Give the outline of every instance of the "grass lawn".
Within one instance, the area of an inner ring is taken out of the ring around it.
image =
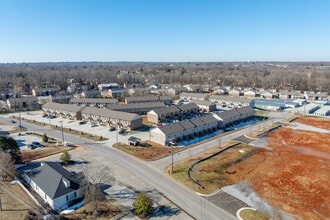
[[[239,214],[240,216],[243,220],[266,220],[270,219],[270,216],[266,213],[256,210],[250,209],[249,209],[245,209],[241,211],[240,212]]]
[[[75,147],[53,146],[55,145],[51,146],[49,146],[44,148],[40,148],[32,150],[26,151],[22,151],[21,154],[23,163],[24,162],[26,162],[42,158],[60,153],[64,152],[65,151],[69,151],[75,149]]]
[[[207,194],[211,193],[225,186],[233,184],[232,182],[226,178],[226,172],[228,167],[230,167],[229,163],[236,161],[240,158],[252,151],[253,148],[245,144],[241,144],[233,148],[226,151],[221,154],[207,160],[196,165],[191,172],[191,177],[205,188],[201,188],[188,178],[188,171],[191,165],[195,162],[214,154],[224,148],[236,143],[232,141],[230,142],[224,143],[220,146],[211,149],[174,164],[174,170],[172,176],[174,178],[188,187],[197,192]],[[170,174],[171,172],[171,166],[166,168],[166,172]]]
[[[13,219],[18,220],[22,219],[27,219],[30,214],[29,210],[39,209],[38,208],[37,206],[20,186],[16,184],[15,185],[11,185],[7,183],[0,182],[0,189],[1,205],[2,209],[0,212],[0,219],[4,219],[2,220],[9,219],[7,220]]]
[[[115,144],[113,145],[114,147],[134,156],[139,158],[143,160],[150,161],[162,158],[171,154],[171,147],[166,147],[150,141],[146,141],[141,144],[147,145],[145,147],[133,146],[122,143]],[[188,148],[184,147],[173,147],[173,153],[181,151]]]

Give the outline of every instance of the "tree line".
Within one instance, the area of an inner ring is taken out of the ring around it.
[[[186,84],[196,84],[214,86],[249,87],[254,88],[299,90],[304,91],[308,90],[318,92],[330,92],[330,67],[329,63],[255,63],[152,63],[46,63],[0,64],[1,91],[8,89],[28,93],[34,88],[59,86],[61,89],[65,90],[71,81],[78,85],[88,85],[95,88],[100,83],[109,83],[116,82],[121,85],[125,85],[133,84],[143,86],[157,83],[162,84],[175,84],[179,86]]]

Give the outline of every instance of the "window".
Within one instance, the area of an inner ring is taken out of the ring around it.
[[[74,198],[78,197],[77,196],[75,191],[74,194]]]
[[[66,196],[66,201],[70,200],[69,199],[69,196],[67,194]]]

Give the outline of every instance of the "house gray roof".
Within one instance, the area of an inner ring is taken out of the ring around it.
[[[161,102],[172,101],[172,97],[170,96],[138,96],[134,97],[126,97],[125,99],[126,103],[130,103],[147,102]]]
[[[230,110],[222,112],[216,113],[221,119],[225,120],[230,119],[235,117],[239,114],[236,110],[232,109],[234,110]]]
[[[133,121],[141,118],[143,117],[136,114],[124,112],[119,111],[115,111],[107,109],[103,109],[94,107],[86,107],[82,110],[82,114],[86,114],[99,116],[104,117],[112,118],[129,121]]]
[[[229,102],[238,103],[242,103],[249,104],[252,100],[253,99],[241,98],[237,98],[229,96],[219,95],[211,95],[210,98],[211,102],[213,100]]]
[[[207,115],[205,116],[199,117],[200,121],[201,120],[206,124],[210,124],[216,122],[217,124],[218,120],[216,118],[211,115]]]
[[[169,107],[165,107],[153,109],[153,110],[156,114],[161,115],[172,113],[178,111],[179,113],[179,108],[175,106],[171,106]]]
[[[33,96],[34,97],[28,97],[12,98],[8,99],[9,103],[11,104],[15,104],[16,101],[16,103],[27,102],[37,102],[38,100],[38,98]]]
[[[159,96],[159,101],[164,102],[168,101],[172,101],[174,99],[170,96]]]
[[[41,189],[51,198],[54,199],[70,193],[79,189],[80,188],[81,180],[78,179],[77,176],[69,172],[62,167],[59,163],[55,162],[42,162],[40,166],[34,170],[26,173],[38,186]],[[66,187],[64,180],[70,181],[70,187]]]
[[[178,123],[186,130],[190,129],[195,128],[195,125],[194,124],[189,121],[191,120],[184,120]]]
[[[198,105],[203,106],[212,106],[217,105],[213,102],[204,100],[199,100],[195,99],[197,100],[192,100],[192,102]]]
[[[245,107],[234,109],[240,114],[248,114],[252,112],[254,112],[254,110],[249,106],[245,106]]]
[[[177,106],[181,111],[185,111],[195,109],[196,109],[197,111],[198,107],[195,103],[188,103],[190,104],[185,104],[178,106]]]
[[[69,102],[70,104],[83,103],[88,103],[93,104],[97,103],[108,104],[117,104],[118,102],[118,100],[116,99],[107,99],[91,98],[72,98],[72,100],[71,98]]]
[[[200,98],[205,99],[211,95],[207,93],[188,93],[184,92],[180,94],[180,97],[191,97],[193,99],[195,98],[202,99]]]
[[[67,104],[63,104],[51,102],[47,102],[49,103],[44,104],[42,108],[44,109],[48,109],[59,110],[70,112],[79,112],[83,110],[84,108],[84,106],[79,106]]]
[[[205,124],[200,118],[196,117],[197,118],[190,119],[190,122],[193,124],[197,127],[204,126]]]
[[[168,124],[163,126],[158,127],[165,135],[169,135],[175,133],[177,133],[181,131],[184,131],[184,128],[178,123],[170,123],[172,124]]]
[[[162,102],[149,102],[145,103],[138,103],[120,104],[116,104],[109,106],[109,109],[114,110],[122,111],[126,109],[142,109],[149,108],[151,109],[156,108],[165,107],[165,104]]]

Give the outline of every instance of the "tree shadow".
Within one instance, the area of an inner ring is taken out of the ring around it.
[[[154,208],[153,210],[152,217],[167,217],[177,215],[180,213],[180,210],[176,208],[172,208],[174,207],[163,205],[165,206],[159,206]]]

